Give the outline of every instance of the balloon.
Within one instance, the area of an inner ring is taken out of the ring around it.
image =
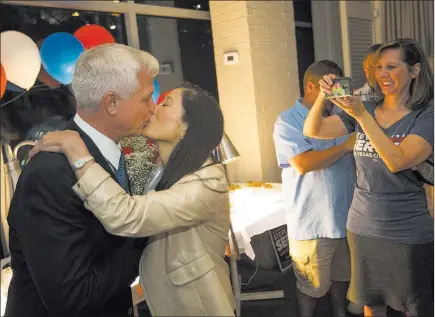
[[[102,26],[93,24],[89,24],[81,27],[73,34],[82,44],[86,50],[99,45],[109,43],[115,43],[115,40],[112,34]]]
[[[40,73],[38,74],[38,78],[37,78],[41,83],[46,85],[50,87],[51,88],[59,88],[61,85],[61,83],[60,83],[51,77],[46,71],[44,67],[41,67]]]
[[[173,90],[169,90],[167,91],[161,95],[160,95],[156,104],[161,104],[159,103],[163,102],[167,95],[169,95],[169,93]]]
[[[47,37],[42,44],[40,51],[43,66],[49,75],[59,82],[66,85],[71,83],[73,76],[76,63],[80,55],[84,52],[84,48],[80,41],[71,34],[64,32],[58,32]]]
[[[0,65],[0,99],[2,98],[5,92],[6,88],[7,81],[6,76],[6,74],[2,65],[1,63]]]
[[[12,83],[8,81],[6,87],[7,90],[9,91],[18,92],[22,92],[26,90],[22,88],[17,86]]]
[[[152,95],[152,98],[155,104],[156,104],[159,98],[160,92],[158,81],[155,78],[154,80],[154,91]]]
[[[41,65],[40,71],[37,78],[40,82],[50,87],[51,88],[58,88],[62,85],[61,84],[49,75],[45,69],[43,65]],[[39,49],[40,49],[41,46],[44,40],[42,39],[36,43]]]
[[[38,48],[35,42],[29,37],[21,32],[13,31],[6,31],[1,33],[0,37],[1,45],[1,62],[8,77],[8,81],[24,89],[29,89],[34,85],[41,66],[41,60]]]

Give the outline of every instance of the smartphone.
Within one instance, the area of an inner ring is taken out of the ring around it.
[[[353,84],[352,78],[350,77],[345,77],[341,78],[337,78],[333,80],[332,91],[332,95],[326,94],[326,99],[329,99],[339,97],[353,96],[354,89]]]

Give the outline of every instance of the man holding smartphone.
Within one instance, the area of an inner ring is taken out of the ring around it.
[[[352,199],[356,176],[354,158],[351,154],[355,141],[355,136],[326,140],[312,139],[303,135],[303,126],[309,111],[320,93],[319,81],[325,74],[336,74],[338,78],[344,76],[341,68],[333,61],[321,60],[309,66],[304,75],[304,97],[296,101],[295,106],[281,113],[276,121],[274,129],[274,139],[278,163],[282,170],[282,182],[289,239],[290,253],[297,282],[297,300],[300,317],[313,317],[317,299],[329,293],[330,300],[334,317],[345,317],[345,302],[350,276],[350,257],[346,237],[346,224],[348,212]]]

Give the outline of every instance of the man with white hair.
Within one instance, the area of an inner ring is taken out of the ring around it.
[[[80,198],[74,194],[72,188],[76,181],[75,175],[65,156],[57,153],[43,152],[34,157],[23,170],[11,203],[9,214],[11,262],[13,275],[8,294],[6,316],[128,316],[132,303],[129,285],[138,274],[138,265],[145,242],[109,235],[93,214],[86,210]],[[77,114],[66,128],[77,131],[82,137],[93,157],[83,158],[73,164],[73,169],[79,169],[89,161],[94,159],[103,167],[128,191],[129,187],[123,155],[119,146],[120,139],[140,132],[147,123],[155,107],[152,97],[153,91],[153,80],[159,69],[158,61],[151,54],[120,44],[105,44],[89,50],[80,57],[76,65],[72,86],[77,104]]]

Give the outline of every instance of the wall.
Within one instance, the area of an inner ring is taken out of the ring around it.
[[[277,166],[272,134],[274,123],[279,113],[294,104],[299,95],[299,90],[293,6],[292,1],[210,1],[210,9],[219,97],[224,114],[226,132],[241,155],[239,160],[228,165],[229,178],[233,181],[261,180],[271,182],[280,182],[280,170]],[[238,51],[240,60],[237,65],[226,66],[223,62],[223,54],[232,51]]]

